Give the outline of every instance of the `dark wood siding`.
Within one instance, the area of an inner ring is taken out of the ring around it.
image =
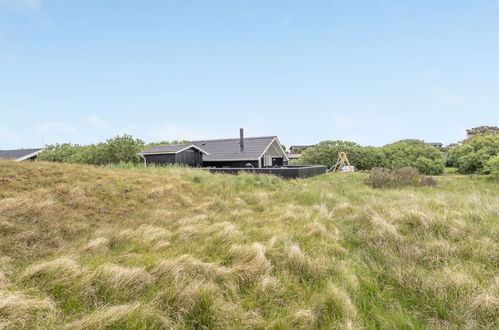
[[[197,167],[202,166],[202,153],[197,150],[193,149],[189,149],[184,151],[177,154],[176,155],[176,163],[194,167]]]
[[[254,160],[256,161],[213,161],[211,162],[203,161],[203,167],[212,167],[221,168],[225,167],[238,168],[245,168],[248,163],[253,165],[254,167],[258,167],[258,161]]]
[[[174,164],[175,162],[175,154],[165,154],[161,155],[145,155],[146,161],[148,165],[153,165],[151,164],[163,166],[161,165],[167,165]]]
[[[188,149],[183,151],[176,154],[170,154],[148,155],[144,155],[145,158],[148,165],[155,165],[162,166],[175,164],[196,167],[203,166],[203,154],[199,151],[195,149]]]

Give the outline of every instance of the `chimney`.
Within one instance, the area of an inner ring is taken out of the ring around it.
[[[244,152],[244,132],[243,128],[240,128],[240,152]]]

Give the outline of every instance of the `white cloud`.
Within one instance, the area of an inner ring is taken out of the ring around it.
[[[75,127],[61,121],[47,121],[36,126],[35,129],[40,132],[47,133],[64,133],[73,136],[78,134],[79,130]]]
[[[13,5],[20,7],[25,8],[32,10],[36,10],[40,9],[42,4],[42,0],[0,0],[0,4]]]
[[[89,126],[95,129],[109,129],[110,127],[110,125],[103,119],[98,116],[94,115],[91,116],[86,118],[85,121]]]

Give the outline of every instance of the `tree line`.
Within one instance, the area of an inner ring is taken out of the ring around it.
[[[443,148],[438,148],[428,145],[424,141],[411,139],[403,140],[380,147],[361,146],[356,143],[347,141],[324,141],[303,151],[299,160],[295,161],[295,164],[318,164],[330,167],[336,163],[340,151],[347,152],[350,163],[360,170],[370,170],[377,167],[393,169],[410,166],[416,168],[422,173],[429,175],[438,175],[444,172],[445,167],[456,167],[458,172],[464,174],[492,174],[499,177],[499,127],[491,126],[480,126],[467,130],[467,139]]]
[[[411,166],[428,175],[438,175],[443,173],[445,167],[456,167],[459,173],[466,174],[493,174],[499,177],[499,127],[491,126],[480,126],[467,130],[467,139],[440,149],[429,145],[420,140],[411,139],[403,140],[380,147],[362,146],[354,142],[344,141],[324,141],[303,151],[300,158],[294,164],[311,164],[324,165],[331,167],[336,163],[339,152],[347,152],[350,163],[360,170],[370,170],[377,167],[393,169]],[[45,150],[38,156],[38,160],[87,164],[96,165],[103,165],[125,163],[137,164],[142,161],[138,153],[154,145],[182,143],[186,141],[176,141],[147,144],[141,140],[126,134],[121,136],[117,136],[102,143],[87,145],[81,145],[66,143],[46,146]]]

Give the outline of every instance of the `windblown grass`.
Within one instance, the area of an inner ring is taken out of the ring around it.
[[[337,328],[341,329],[378,328],[398,329],[451,328],[499,328],[499,185],[479,178],[454,175],[439,177],[439,186],[373,189],[364,184],[367,174],[343,173],[300,180],[282,180],[275,177],[243,174],[236,176],[213,174],[186,168],[97,168],[89,166],[51,163],[19,163],[0,160],[0,328],[67,328],[71,329],[180,328]]]

